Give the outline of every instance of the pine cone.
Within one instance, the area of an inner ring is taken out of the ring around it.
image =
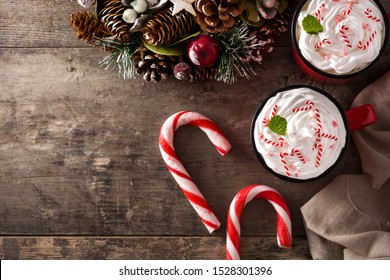
[[[70,24],[77,33],[77,38],[96,47],[98,47],[95,42],[95,38],[101,38],[105,36],[110,35],[104,24],[100,20],[96,18],[94,14],[90,12],[80,12],[71,15],[70,20]]]
[[[242,13],[242,8],[240,4],[240,0],[196,0],[195,4],[196,14],[197,12],[196,20],[200,26],[202,30],[211,33],[219,33],[225,31],[234,26],[237,22],[241,13]]]
[[[215,78],[217,71],[218,70],[214,67],[198,67],[194,66],[192,69],[192,72],[190,76],[190,81],[194,81],[211,80]]]
[[[273,19],[267,20],[265,24],[257,29],[257,36],[260,36],[258,37],[264,39],[268,39],[270,38],[275,39],[288,30],[289,24],[290,13],[287,11],[282,14],[275,16]]]
[[[135,53],[133,57],[138,74],[143,74],[144,81],[160,82],[158,81],[165,80],[171,76],[172,76],[174,67],[178,63],[179,58],[174,56],[168,56],[155,53],[144,48],[141,48]]]
[[[166,9],[151,17],[145,24],[141,31],[143,33],[143,37],[149,44],[158,45],[167,45],[175,42],[182,38],[186,35],[192,34],[198,27],[193,16],[187,12],[183,11],[173,16],[171,9]]]
[[[288,30],[289,20],[290,15],[288,11],[284,13],[276,16],[271,20],[267,20],[265,24],[259,28],[255,28],[251,29],[248,36],[254,38],[248,43],[252,45],[258,44],[259,48],[254,49],[250,50],[249,54],[246,58],[247,62],[248,61],[252,60],[256,62],[261,63],[263,54],[272,52],[275,39]]]
[[[122,15],[123,17],[123,12],[128,8],[123,5],[121,0],[106,0],[102,2],[99,8],[100,10],[99,17],[106,27],[114,36],[116,36],[123,41],[127,42],[130,38],[130,30],[131,26],[123,20]]]

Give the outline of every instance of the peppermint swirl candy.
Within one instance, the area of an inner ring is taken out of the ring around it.
[[[350,74],[362,69],[372,62],[379,54],[384,42],[384,20],[381,11],[373,1],[369,0],[335,0],[331,1],[317,0],[312,0],[303,8],[298,18],[297,25],[297,38],[302,55],[317,68],[325,72],[333,74]],[[324,30],[316,35],[310,35],[303,30],[302,21],[308,14],[316,17],[322,25]]]

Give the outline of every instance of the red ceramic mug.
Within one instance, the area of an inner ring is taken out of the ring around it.
[[[389,22],[390,14],[387,14],[378,0],[364,0],[357,2],[350,0],[325,1],[321,0],[304,0],[298,6],[293,17],[291,30],[292,38],[292,55],[299,69],[309,78],[318,82],[334,84],[346,82],[364,72],[377,62],[385,51],[389,33]],[[314,16],[323,27],[323,31],[316,34],[309,34],[302,29],[302,20],[308,15]]]
[[[371,124],[376,121],[376,115],[372,106],[368,104],[354,108],[344,112],[336,100],[330,95],[321,89],[304,85],[296,85],[283,88],[276,91],[261,104],[254,115],[251,126],[251,139],[256,156],[266,169],[276,176],[289,181],[300,182],[311,181],[323,177],[336,167],[345,153],[350,139],[350,132]]]

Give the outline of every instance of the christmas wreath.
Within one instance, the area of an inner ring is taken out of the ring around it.
[[[276,38],[282,33],[287,31],[293,0],[96,0],[78,0],[79,4],[88,10],[78,12],[70,16],[70,23],[77,34],[77,38],[109,53],[99,63],[107,69],[118,67],[120,75],[125,79],[132,78],[137,74],[143,75],[145,81],[159,82],[173,76],[180,80],[206,80],[215,79],[229,84],[235,82],[238,76],[249,78],[254,74],[251,62],[261,63],[263,59],[263,54],[271,52]],[[93,13],[90,10],[94,5],[96,9]]]

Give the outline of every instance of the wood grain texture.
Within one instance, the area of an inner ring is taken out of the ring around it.
[[[132,81],[122,81],[115,73],[105,72],[94,62],[100,58],[100,53],[84,49],[3,50],[0,54],[0,66],[3,70],[0,104],[2,110],[0,176],[1,187],[0,208],[0,234],[126,234],[203,235],[207,233],[164,165],[159,152],[157,138],[160,127],[166,118],[179,110],[188,109],[204,113],[218,123],[232,143],[233,149],[229,155],[222,157],[215,151],[205,135],[196,128],[184,127],[177,132],[175,143],[178,154],[223,223],[231,200],[237,191],[249,184],[260,183],[273,186],[284,195],[292,210],[294,222],[294,233],[304,234],[299,208],[338,174],[360,172],[359,158],[353,144],[337,169],[324,179],[306,184],[289,183],[277,179],[262,168],[255,158],[249,138],[251,117],[262,100],[274,90],[284,85],[308,83],[313,84],[300,74],[291,61],[288,48],[278,48],[258,70],[258,76],[250,81],[242,80],[231,86],[214,82],[186,84],[172,80],[157,85],[146,83],[139,78]],[[270,205],[263,205],[250,205],[244,220],[243,230],[249,234],[275,234],[274,214]],[[381,63],[364,77],[357,86],[325,87],[347,109],[355,95],[379,73],[385,71],[387,64]],[[384,60],[390,59],[387,51]],[[223,227],[218,234],[223,235]]]
[[[4,237],[0,238],[0,259],[116,259],[129,259],[133,260],[146,259],[176,259],[180,260],[225,259],[225,239],[218,237],[111,237],[67,237],[60,236],[56,237]],[[244,237],[242,240],[242,259],[311,259],[310,254],[308,250],[306,238],[298,237],[293,239],[294,247],[290,250],[277,247],[275,237]]]
[[[217,123],[231,141],[233,149],[227,156],[221,157],[212,146],[204,133],[193,127],[182,127],[176,132],[175,145],[178,155],[224,225],[230,201],[240,189],[250,184],[259,183],[274,187],[285,197],[291,209],[293,220],[294,247],[292,251],[277,250],[275,239],[275,212],[266,201],[254,201],[247,206],[242,219],[243,245],[243,258],[284,258],[297,259],[310,257],[306,242],[300,207],[339,174],[361,172],[359,155],[352,142],[346,155],[336,169],[323,179],[305,184],[285,182],[268,173],[255,158],[249,136],[252,115],[265,97],[280,87],[297,84],[313,85],[323,88],[336,98],[344,109],[348,109],[356,95],[365,87],[389,70],[390,52],[389,46],[378,64],[354,82],[339,86],[324,86],[310,81],[298,71],[291,58],[288,37],[256,68],[257,76],[249,81],[241,79],[232,86],[213,81],[188,83],[171,80],[157,84],[145,83],[141,77],[128,81],[121,80],[115,72],[104,71],[98,64],[104,54],[77,41],[67,21],[70,13],[81,9],[75,2],[67,1],[0,1],[0,236],[0,258],[59,258],[160,259],[164,258],[195,259],[224,259],[224,226],[210,237],[165,166],[158,148],[158,133],[162,124],[171,114],[184,109],[197,111],[206,115]]]

